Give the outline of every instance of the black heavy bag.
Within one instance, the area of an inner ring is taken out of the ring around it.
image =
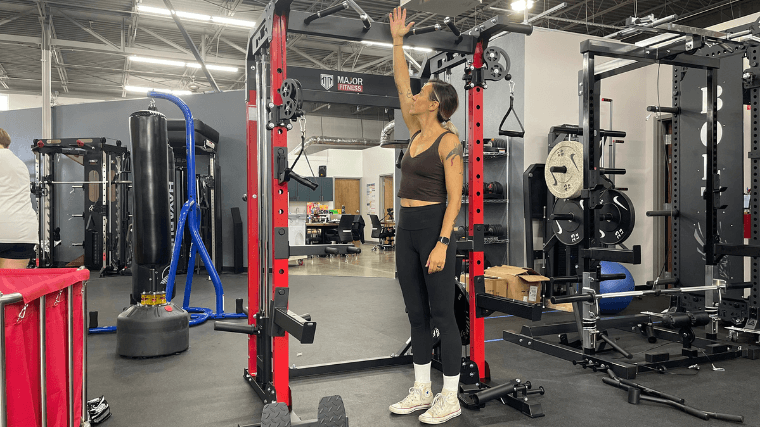
[[[168,167],[167,128],[165,115],[154,111],[139,111],[132,114],[129,120],[132,145],[133,167],[134,211],[133,215],[134,259],[136,264],[154,267],[167,264],[171,257],[170,220],[169,179]]]

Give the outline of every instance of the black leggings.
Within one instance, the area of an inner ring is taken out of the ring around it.
[[[447,376],[454,376],[460,374],[460,361],[462,352],[460,336],[454,312],[455,288],[454,265],[456,257],[456,243],[452,240],[447,250],[444,268],[440,272],[429,274],[426,262],[439,237],[446,207],[445,203],[420,207],[401,207],[396,236],[396,264],[398,276],[411,326],[411,340],[413,352],[413,360],[415,364],[426,364],[431,361],[432,351],[431,317],[434,325],[440,332],[443,373]]]

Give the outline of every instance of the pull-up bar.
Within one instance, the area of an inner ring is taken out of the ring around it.
[[[439,31],[443,28],[440,24],[435,24],[429,26],[417,28],[412,28],[411,31],[405,36],[408,37],[414,35],[418,35],[432,32]]]
[[[302,22],[307,25],[316,20],[339,12],[347,9],[350,7],[354,9],[359,15],[360,20],[363,22],[364,32],[370,29],[373,21],[366,12],[364,12],[362,8],[352,0],[346,0],[337,5],[317,12],[305,18]]]

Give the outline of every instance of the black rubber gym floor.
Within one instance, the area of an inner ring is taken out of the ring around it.
[[[246,335],[214,331],[212,322],[191,328],[190,350],[174,356],[139,360],[122,358],[116,354],[116,334],[89,335],[89,398],[105,395],[114,415],[102,426],[233,426],[258,422],[263,404],[241,377],[246,363]],[[542,404],[545,417],[531,419],[511,408],[492,401],[481,411],[464,410],[461,416],[445,424],[452,427],[473,426],[708,426],[733,424],[714,420],[705,421],[654,403],[627,404],[627,392],[602,384],[603,374],[590,372],[568,362],[500,340],[504,329],[518,330],[526,320],[496,315],[486,320],[486,355],[494,382],[503,383],[516,377],[546,389],[546,395],[531,397]],[[393,279],[317,276],[291,276],[291,311],[311,314],[318,327],[314,345],[302,345],[291,339],[290,364],[303,365],[385,356],[397,351],[408,337],[409,329],[398,284]],[[351,426],[419,426],[417,415],[398,416],[389,413],[388,406],[404,397],[415,379],[411,365],[356,373],[294,380],[291,384],[295,412],[304,419],[314,419],[321,396],[342,395]],[[702,410],[744,415],[744,425],[760,426],[760,361],[739,359],[714,363],[724,372],[713,371],[708,363],[698,371],[681,368],[666,374],[649,373],[637,375],[636,382],[686,399],[686,403]],[[101,325],[115,324],[115,317],[128,303],[132,279],[125,276],[90,280],[88,309],[99,311]],[[246,296],[245,275],[222,275],[228,311],[234,311],[234,299]],[[213,287],[204,275],[195,277],[191,306],[213,307]],[[621,345],[638,356],[661,343],[650,344],[632,334],[618,333]],[[545,322],[570,320],[568,313],[545,313]],[[442,386],[441,373],[433,370],[433,386],[436,393]],[[639,301],[628,310],[652,309]],[[678,351],[679,343],[660,348]],[[181,286],[175,301],[182,302]],[[184,284],[184,275],[177,282]]]

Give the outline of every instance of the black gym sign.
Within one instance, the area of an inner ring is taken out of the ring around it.
[[[399,107],[397,94],[393,77],[376,75],[327,70],[322,70],[299,67],[288,67],[287,73],[288,77],[298,80],[302,86],[304,101],[347,104],[395,108]],[[421,86],[419,79],[412,79],[412,92],[418,92]]]

